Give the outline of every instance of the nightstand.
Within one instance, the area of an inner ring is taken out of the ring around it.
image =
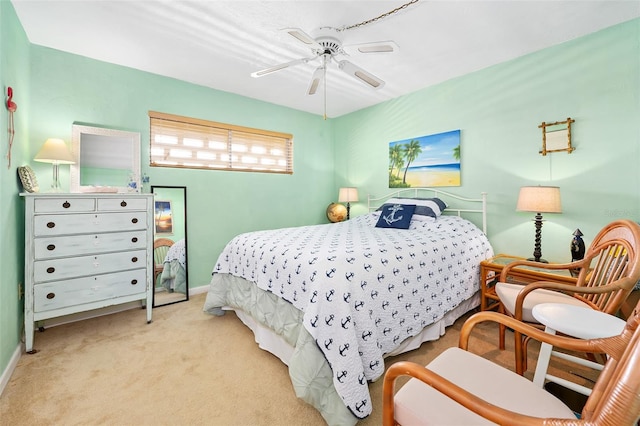
[[[503,268],[509,263],[520,260],[526,260],[526,258],[503,254],[499,254],[491,258],[485,260],[480,263],[481,305],[481,310],[497,310],[499,306],[499,299],[495,291],[495,285],[498,281]],[[555,271],[523,266],[512,269],[507,282],[522,284],[526,284],[537,281],[549,281],[576,284],[576,278],[572,277],[569,271],[565,270],[559,270]]]

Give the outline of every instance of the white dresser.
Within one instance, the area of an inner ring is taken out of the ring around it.
[[[89,194],[23,193],[26,202],[25,211],[25,328],[26,352],[33,352],[35,322],[70,314],[141,300],[146,304],[146,320],[151,323],[152,315],[153,238],[153,194]]]

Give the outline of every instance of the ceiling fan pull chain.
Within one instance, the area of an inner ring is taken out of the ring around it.
[[[413,4],[417,3],[420,0],[411,0],[411,1],[390,11],[368,20],[352,25],[348,26],[344,26],[335,30],[339,32],[367,25],[368,24],[373,23],[379,20],[396,13],[408,7]]]
[[[324,65],[323,68],[323,82],[324,98],[323,103],[324,101],[324,120],[328,119],[327,118],[327,81],[326,77],[327,65],[327,55],[324,55],[323,58]]]

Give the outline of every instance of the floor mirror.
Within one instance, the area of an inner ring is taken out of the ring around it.
[[[154,195],[154,248],[153,307],[163,306],[188,300],[189,296],[188,292],[187,243],[187,188],[183,186],[151,186],[151,191]]]

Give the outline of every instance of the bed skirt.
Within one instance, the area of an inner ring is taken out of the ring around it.
[[[227,274],[214,274],[204,307],[206,312],[216,315],[223,315],[225,310],[234,310],[241,321],[252,330],[259,347],[275,355],[287,365],[296,396],[315,407],[321,414],[328,425],[355,425],[358,420],[345,405],[333,386],[333,375],[328,363],[313,338],[302,325],[303,313],[289,303],[243,279]],[[473,297],[465,301],[453,310],[449,312],[439,321],[424,328],[420,334],[406,340],[390,353],[384,356],[393,356],[416,349],[424,342],[436,340],[445,333],[445,329],[470,310],[479,305],[479,296],[477,292]]]

